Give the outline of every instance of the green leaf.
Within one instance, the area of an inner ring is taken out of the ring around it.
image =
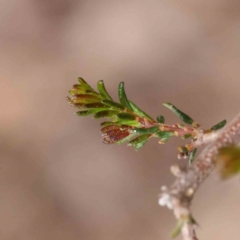
[[[153,134],[159,131],[159,127],[157,126],[153,126],[155,127],[145,128],[136,128],[131,131],[138,134]]]
[[[104,122],[100,125],[103,126],[118,125],[124,125],[136,127],[140,127],[141,125],[142,124],[136,121],[126,120],[118,120],[120,121],[108,122]]]
[[[122,124],[123,125],[131,126],[136,127],[140,127],[141,125],[142,124],[136,121],[128,120],[118,120],[120,121],[116,121]]]
[[[175,134],[173,132],[163,131],[160,132],[156,133],[156,134],[160,139],[160,141],[165,143],[166,142]]]
[[[90,90],[86,90],[86,94],[89,94],[97,97],[98,98],[102,100],[103,98],[99,93],[93,92]]]
[[[113,101],[112,100],[112,99],[110,95],[108,93],[105,87],[103,80],[98,81],[98,85],[97,83],[99,93],[106,99]]]
[[[78,80],[83,89],[88,90],[94,93],[96,93],[96,92],[83,78],[79,77]]]
[[[194,159],[197,149],[198,148],[194,148],[192,152],[190,152],[189,157],[189,164],[193,163]]]
[[[135,112],[138,116],[143,117],[149,118],[148,119],[153,121],[153,120],[148,114],[143,111],[136,105],[131,101],[129,101],[131,107],[132,107],[134,114]]]
[[[128,113],[123,112],[121,113],[120,113],[117,115],[120,120],[134,120],[137,118],[133,115]]]
[[[66,98],[69,104],[73,106],[81,109],[85,107],[83,106],[86,104],[82,103],[75,103],[75,101],[71,98],[67,96],[67,98]]]
[[[123,106],[132,111],[133,111],[133,110],[127,98],[124,87],[124,82],[122,82],[119,84],[118,93],[120,102]]]
[[[106,109],[91,109],[89,110],[85,110],[76,112],[75,114],[79,116],[86,116],[97,113]]]
[[[102,103],[103,103],[108,106],[116,109],[121,109],[121,110],[125,109],[122,105],[116,102],[109,100],[105,100],[107,99],[103,100],[102,99]]]
[[[224,127],[226,125],[227,121],[226,120],[222,120],[222,121],[212,127],[211,126],[211,130],[215,131],[220,129]]]
[[[94,118],[98,119],[101,118],[106,118],[104,117],[110,118],[115,117],[119,112],[120,111],[112,110],[103,110],[105,111],[96,112],[98,113],[94,114]]]
[[[87,110],[83,111],[80,111],[76,112],[76,115],[81,116],[87,116],[92,114],[91,110]]]
[[[178,221],[176,226],[174,230],[172,231],[171,236],[173,238],[177,237],[181,232],[181,230],[186,220],[182,218],[181,217]]]
[[[71,101],[74,103],[94,103],[102,101],[100,100],[102,99],[96,96],[94,96],[90,94],[79,94],[77,95],[73,95],[75,96],[71,97]]]
[[[81,94],[85,94],[86,93],[86,89],[82,86],[78,84],[76,84],[74,85],[73,86],[71,90],[69,90],[70,95],[71,94],[72,95]]]
[[[104,127],[109,126],[116,125],[120,125],[122,124],[118,121],[113,121],[115,122],[104,122],[100,124],[100,125]]]
[[[145,134],[147,135],[142,135],[130,141],[128,145],[130,146],[134,146],[136,150],[138,150],[144,146],[149,139],[149,136],[150,138],[151,134]]]
[[[163,106],[167,107],[169,109],[174,113],[184,122],[191,125],[194,124],[194,120],[186,114],[181,111],[172,104],[167,102],[162,104],[164,105]]]
[[[188,218],[188,223],[192,224],[193,225],[198,225],[197,221],[190,215]]]
[[[192,137],[192,134],[187,134],[183,135],[182,139],[186,139]]]
[[[130,135],[121,140],[117,142],[118,145],[128,142],[133,139],[136,135],[137,134],[130,134]]]
[[[182,153],[188,154],[186,153],[188,153],[188,149],[185,147],[182,146],[177,149]]]
[[[90,103],[83,105],[84,108],[91,109],[91,108],[96,109],[94,108],[108,109],[108,106],[107,106],[102,103],[99,102],[95,103]]]
[[[165,119],[164,116],[160,115],[158,116],[157,117],[157,122],[163,124],[165,123]]]

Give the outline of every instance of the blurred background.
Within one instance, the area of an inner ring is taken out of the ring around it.
[[[169,234],[177,223],[169,209],[158,207],[158,197],[161,185],[170,185],[174,180],[169,171],[170,166],[179,162],[176,157],[176,148],[183,142],[179,139],[173,139],[164,146],[158,144],[156,139],[152,139],[144,148],[137,152],[132,148],[124,146],[103,145],[100,140],[99,125],[101,121],[96,121],[91,118],[79,118],[73,114],[75,110],[68,105],[66,99],[68,91],[80,76],[95,87],[98,80],[103,79],[110,93],[116,98],[118,83],[124,80],[128,96],[152,116],[164,115],[169,123],[175,123],[179,120],[161,104],[166,101],[172,102],[191,116],[206,129],[225,118],[230,121],[239,111],[240,92],[240,2],[236,0],[201,0],[197,1],[181,0],[129,0],[125,1],[103,0],[0,0],[0,135],[0,240],[73,240],[77,239],[86,240],[161,240],[170,239]],[[198,235],[200,239],[240,239],[240,205],[239,177],[222,183],[214,176],[205,182],[197,194],[193,206],[193,213],[200,225]]]

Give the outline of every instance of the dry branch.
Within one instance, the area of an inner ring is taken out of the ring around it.
[[[183,224],[181,228],[181,232],[184,240],[197,240],[195,229],[196,223],[191,214],[190,207],[192,200],[196,191],[207,177],[212,173],[216,166],[216,157],[220,148],[232,144],[239,144],[240,138],[240,113],[233,120],[230,124],[221,130],[214,133],[213,141],[210,145],[206,147],[193,164],[189,165],[186,169],[181,169],[177,166],[173,166],[171,169],[172,173],[177,177],[173,185],[169,189],[163,186],[163,192],[160,197],[159,204],[163,206],[165,205],[169,208],[172,209],[174,214],[178,221],[183,221]],[[202,144],[204,144],[204,139],[202,139]]]

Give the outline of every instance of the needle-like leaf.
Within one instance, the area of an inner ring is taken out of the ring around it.
[[[194,123],[194,120],[186,114],[181,111],[176,107],[172,104],[167,102],[162,104],[164,105],[163,106],[167,107],[169,109],[174,113],[184,122],[191,125]]]
[[[173,132],[163,131],[157,133],[156,134],[159,138],[162,143],[164,143],[168,141],[174,134]]]
[[[194,151],[190,152],[189,157],[189,164],[193,163],[194,159],[197,149],[196,147],[195,149],[192,150]]]
[[[102,96],[103,97],[106,99],[113,101],[112,100],[112,99],[110,95],[108,93],[105,87],[103,80],[100,80],[97,85],[98,86],[98,90],[99,92]]]
[[[133,111],[133,110],[129,102],[125,92],[124,86],[124,82],[122,82],[119,84],[118,93],[120,102],[123,106],[132,111]]]
[[[122,105],[116,102],[109,100],[106,99],[102,100],[102,102],[103,103],[108,106],[116,109],[121,109],[121,110],[125,109]]]
[[[165,123],[165,119],[164,116],[160,115],[158,116],[157,117],[157,122],[163,124]]]
[[[130,141],[128,145],[130,146],[134,146],[136,150],[138,150],[144,146],[149,139],[149,137],[152,135],[148,134],[146,135],[142,135],[136,138],[131,141]]]
[[[135,113],[139,116],[141,117],[145,117],[150,120],[153,120],[148,114],[143,111],[135,104],[131,101],[129,101],[130,104],[132,108],[134,113]]]
[[[186,220],[182,218],[181,217],[178,221],[176,226],[174,230],[172,231],[171,236],[173,238],[177,237],[181,232],[181,230]]]
[[[212,127],[211,126],[211,130],[215,131],[220,129],[224,127],[226,125],[227,121],[226,120],[222,120],[222,121]]]
[[[117,115],[120,120],[134,120],[137,118],[133,115],[128,113],[123,112],[121,113],[120,113]]]
[[[145,128],[136,128],[131,131],[133,132],[141,135],[146,134],[153,134],[159,131],[159,127],[157,126],[153,126],[155,127]]]
[[[115,116],[119,113],[119,111],[113,110],[103,110],[105,111],[100,111],[95,114],[94,113],[94,118],[98,119],[99,118],[103,118],[108,117],[106,118],[111,118]]]

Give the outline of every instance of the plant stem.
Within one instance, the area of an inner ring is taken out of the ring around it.
[[[181,169],[177,166],[173,166],[171,169],[172,173],[175,175],[176,179],[173,185],[169,188],[164,188],[163,192],[159,200],[160,205],[165,205],[172,209],[175,216],[178,220],[183,217],[188,217],[189,219],[193,219],[190,209],[190,206],[195,193],[198,188],[203,182],[212,172],[215,168],[216,164],[216,157],[218,153],[219,149],[230,144],[239,144],[240,140],[240,114],[238,114],[228,126],[221,130],[217,132],[217,135],[214,141],[208,146],[204,150],[194,162],[194,163],[184,169]],[[181,230],[182,234],[184,240],[197,240],[195,232],[195,228],[196,224],[195,221],[186,221]]]

